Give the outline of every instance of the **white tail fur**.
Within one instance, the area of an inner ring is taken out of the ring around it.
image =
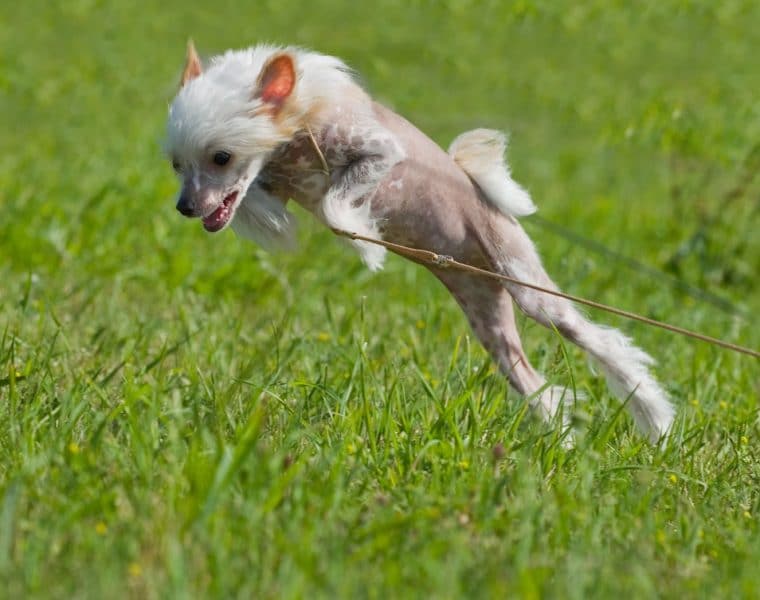
[[[504,158],[508,138],[502,132],[486,129],[476,129],[459,135],[450,145],[449,153],[455,161],[481,189],[487,200],[505,214],[511,216],[524,216],[534,213],[537,209],[526,190],[513,180]]]

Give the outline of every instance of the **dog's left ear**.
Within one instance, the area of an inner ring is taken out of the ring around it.
[[[180,88],[184,87],[187,83],[201,75],[202,71],[202,66],[192,40],[189,40],[187,46],[186,63],[180,81]]]
[[[296,78],[295,68],[292,57],[287,54],[278,54],[269,59],[262,69],[257,81],[255,96],[260,98],[275,109],[275,111],[279,109],[291,94],[295,86]]]

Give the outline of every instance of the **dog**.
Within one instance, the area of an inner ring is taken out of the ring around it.
[[[513,180],[505,160],[506,137],[498,131],[479,129],[460,134],[446,152],[408,121],[370,98],[341,59],[298,48],[263,45],[215,56],[205,70],[191,42],[177,95],[170,105],[165,149],[182,183],[176,209],[187,217],[200,218],[206,231],[217,232],[229,226],[239,235],[271,248],[293,245],[294,221],[286,206],[293,199],[328,227],[442,254],[471,265],[556,290],[534,246],[517,219],[537,210],[527,191]],[[637,425],[653,443],[665,438],[673,422],[674,410],[665,391],[649,372],[654,360],[618,330],[590,322],[567,300],[528,288],[425,264],[452,294],[467,317],[473,331],[515,389],[548,422],[561,413],[567,428],[573,392],[562,386],[551,385],[530,365],[519,338],[513,303],[538,323],[554,330],[584,350],[604,374],[613,393],[625,403]],[[370,270],[381,269],[387,249],[364,241],[350,241]]]

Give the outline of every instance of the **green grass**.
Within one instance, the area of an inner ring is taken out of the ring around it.
[[[359,597],[756,597],[760,544],[760,372],[757,361],[599,313],[594,318],[623,328],[660,361],[657,371],[680,411],[673,442],[661,451],[647,445],[579,353],[533,323],[521,322],[531,359],[555,382],[574,381],[590,398],[577,411],[579,447],[565,451],[556,432],[534,419],[495,371],[445,291],[424,270],[392,257],[383,273],[370,275],[344,246],[301,213],[301,247],[293,254],[270,256],[227,233],[212,237],[178,216],[172,205],[177,185],[160,149],[164,123],[189,35],[206,54],[263,40],[304,45],[341,56],[359,71],[371,92],[419,125],[443,146],[467,127],[490,126],[511,131],[510,161],[516,178],[530,189],[545,219],[732,303],[730,312],[552,232],[535,219],[524,220],[558,282],[568,291],[758,348],[760,244],[760,70],[760,10],[756,2],[489,2],[459,1],[154,3],[80,1],[63,3],[27,2],[4,8],[0,28],[0,591],[8,598]]]

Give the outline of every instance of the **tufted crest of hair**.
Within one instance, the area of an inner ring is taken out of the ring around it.
[[[354,93],[358,89],[347,66],[339,59],[295,48],[260,45],[244,50],[230,51],[212,58],[206,70],[185,82],[170,107],[166,144],[167,153],[182,155],[190,159],[201,154],[211,146],[219,145],[229,151],[243,156],[263,153],[290,139],[295,132],[307,125],[316,126],[311,122],[320,107],[329,104],[349,89]],[[278,111],[271,111],[273,98],[259,89],[266,81],[261,72],[277,56],[288,56],[292,61],[296,80],[287,98],[277,96]]]
[[[509,216],[525,216],[533,213],[537,210],[527,191],[512,179],[509,168],[504,159],[508,139],[502,132],[486,129],[476,129],[459,135],[452,143],[449,149],[449,154],[478,186],[488,201],[505,214]]]

